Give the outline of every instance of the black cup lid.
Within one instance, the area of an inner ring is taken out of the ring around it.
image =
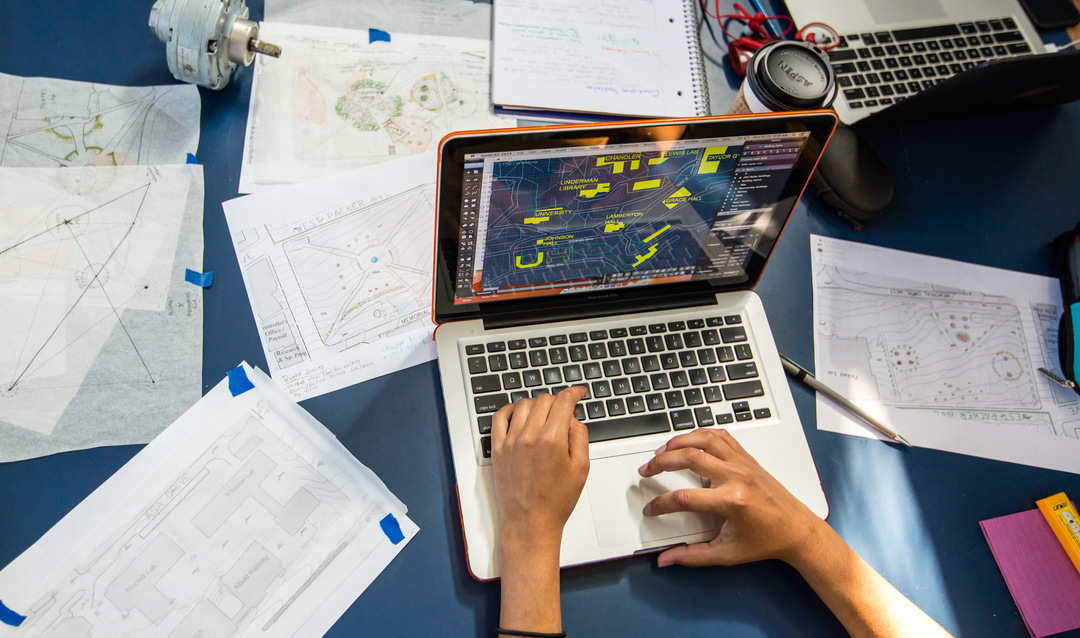
[[[794,110],[827,107],[833,90],[833,75],[824,54],[806,44],[793,42],[779,42],[758,52],[761,59],[755,61],[753,68],[758,87],[784,108]]]

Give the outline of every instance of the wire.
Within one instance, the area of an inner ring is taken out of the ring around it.
[[[717,60],[710,55],[705,51],[703,46],[701,52],[703,57],[713,64],[723,68],[724,65],[722,60]],[[701,27],[702,25],[701,23],[705,21],[704,17],[700,18],[697,27],[700,38]],[[713,40],[719,45],[719,44],[716,40],[715,35],[713,35]],[[711,27],[710,30],[711,33]]]
[[[1058,48],[1059,51],[1065,48],[1072,47],[1075,49],[1077,44],[1080,44],[1080,39],[1078,39],[1073,41]]]
[[[726,51],[728,47],[726,43],[722,44],[717,38],[711,24],[706,17],[715,17],[708,13],[707,4],[707,0],[699,0],[703,14],[700,21],[705,23],[708,28],[711,38],[718,48]],[[706,54],[705,54],[703,49],[703,54],[713,62],[722,66],[722,63],[718,63]],[[701,25],[699,21],[698,27],[698,32],[700,35],[700,29]],[[718,5],[719,0],[716,0],[717,4],[717,13],[719,8]]]

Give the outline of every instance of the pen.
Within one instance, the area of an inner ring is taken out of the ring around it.
[[[823,394],[835,403],[877,430],[892,440],[912,448],[910,443],[894,430],[880,422],[847,399],[818,380],[809,372],[782,354],[780,354],[785,372],[796,380],[804,383],[814,390]]]

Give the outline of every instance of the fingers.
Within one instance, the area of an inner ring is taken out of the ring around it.
[[[516,404],[511,403],[504,406],[495,413],[492,418],[492,444],[494,448],[500,447],[506,438],[508,431],[510,419],[516,410]]]
[[[676,512],[720,513],[722,503],[718,502],[715,490],[700,488],[682,489],[662,494],[645,505],[642,512],[647,516],[656,516]]]
[[[650,477],[665,472],[689,469],[700,476],[716,480],[724,477],[724,467],[723,462],[715,456],[697,447],[687,447],[682,449],[669,450],[656,456],[651,459],[639,469],[639,474],[643,477]]]
[[[571,422],[574,418],[575,408],[578,402],[585,396],[586,390],[583,386],[573,386],[562,391],[556,396],[547,416],[547,422],[554,424],[558,429],[552,433],[557,438],[565,438],[571,426]]]
[[[574,463],[584,467],[587,473],[589,466],[589,447],[588,428],[577,419],[571,419],[568,435],[569,451],[571,459]]]
[[[726,565],[731,564],[724,547],[703,542],[687,545],[681,545],[662,552],[657,559],[657,566],[664,567],[675,564],[689,567],[699,567],[713,565]]]
[[[576,405],[584,396],[587,390],[584,386],[575,386],[562,391],[556,396],[544,393],[533,399],[521,399],[517,403],[504,406],[493,415],[492,424],[492,447],[499,447],[508,440],[515,440],[522,436],[540,436],[547,435],[563,440],[568,440],[568,432]]]
[[[738,456],[749,456],[742,447],[726,429],[699,429],[688,433],[674,437],[658,450],[656,454],[687,448],[695,448],[700,449],[723,461],[728,461]]]

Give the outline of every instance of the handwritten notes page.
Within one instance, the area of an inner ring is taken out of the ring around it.
[[[436,163],[436,153],[426,153],[224,202],[226,216],[272,377],[294,401],[308,399],[435,358],[430,315]]]
[[[583,4],[572,0],[501,0],[495,4],[493,102],[509,111],[515,108],[644,116],[686,117],[709,114],[692,3],[675,0],[600,0]]]

